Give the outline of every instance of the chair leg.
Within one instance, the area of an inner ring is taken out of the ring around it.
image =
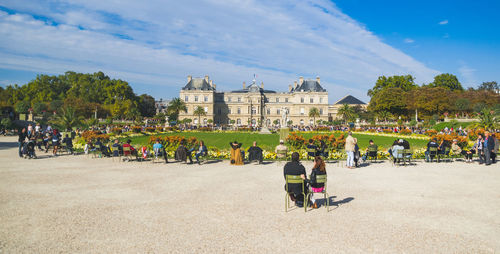
[[[328,213],[329,209],[329,196],[327,192],[325,190],[324,195],[324,196],[326,200],[326,210]]]

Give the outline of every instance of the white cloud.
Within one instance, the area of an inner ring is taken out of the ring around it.
[[[415,41],[413,39],[407,38],[403,40],[405,41],[403,42],[408,43],[414,43]]]
[[[330,2],[325,0],[299,1],[227,1],[217,0],[195,1],[174,1],[167,4],[161,0],[150,1],[146,4],[132,0],[116,2],[99,0],[75,1],[35,1],[7,0],[5,6],[24,14],[0,14],[0,68],[59,73],[69,70],[84,72],[102,70],[114,77],[129,80],[133,84],[147,84],[159,86],[160,90],[148,92],[152,94],[176,96],[187,75],[201,76],[208,74],[218,85],[218,89],[231,90],[240,88],[242,81],[251,79],[253,73],[257,73],[269,89],[283,91],[300,76],[315,78],[318,74],[329,93],[331,102],[350,92],[366,100],[366,90],[371,88],[379,75],[413,74],[419,83],[428,82],[438,73],[400,51],[386,44],[356,21],[345,15]],[[31,13],[45,17],[59,25],[34,18]]]
[[[442,20],[444,21],[440,21],[439,24],[440,25],[444,25],[448,24],[448,20]]]
[[[475,76],[476,69],[469,67],[464,61],[460,61],[460,66],[458,70],[462,78],[461,81],[462,85],[464,88],[469,87],[476,87],[478,83],[478,82]]]

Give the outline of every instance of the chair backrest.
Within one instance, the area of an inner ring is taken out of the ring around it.
[[[373,152],[377,152],[378,148],[377,150],[377,147],[368,147],[368,152],[373,153]]]
[[[286,191],[289,192],[288,189],[288,184],[302,184],[302,190],[304,193],[304,179],[302,179],[300,175],[285,175],[286,182],[285,187],[286,185]]]
[[[117,146],[111,146],[111,149],[114,154],[115,150],[117,152],[119,152],[119,147]],[[129,149],[130,151],[130,148]]]
[[[407,155],[410,155],[411,154],[411,150],[409,149],[405,149],[404,148],[403,153],[405,156]]]
[[[280,155],[278,157],[282,156],[280,157],[286,157],[287,155],[287,151],[285,150],[277,150],[277,155]]]
[[[438,154],[437,153],[438,148],[436,147],[429,147],[429,154],[434,155]]]
[[[316,175],[316,183],[321,183],[326,184],[327,182],[327,176],[326,174],[324,175]]]
[[[124,146],[123,149],[123,154],[126,155],[130,155],[131,154],[131,150],[130,147],[126,146]]]
[[[316,153],[316,149],[314,148],[308,148],[307,151],[309,153]]]
[[[395,155],[392,155],[396,158],[403,158],[404,152],[404,150],[402,149],[396,149],[393,154]]]

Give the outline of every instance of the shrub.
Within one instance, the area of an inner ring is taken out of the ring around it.
[[[158,132],[162,132],[164,128],[160,126],[159,126],[157,127],[156,128],[157,133]]]
[[[142,131],[142,127],[140,126],[132,126],[131,128],[134,133],[140,133]]]
[[[425,135],[429,136],[430,137],[431,137],[437,134],[437,131],[435,130],[431,130],[433,129],[425,131]]]
[[[95,142],[99,137],[102,141],[103,142],[108,142],[109,140],[109,135],[101,133],[102,132],[96,131],[84,131],[81,135],[82,138],[87,142]]]
[[[122,128],[115,127],[111,129],[111,132],[116,135],[118,135],[122,133]]]
[[[405,135],[411,135],[412,133],[412,131],[408,129],[402,129],[401,131],[400,129],[400,134]]]
[[[154,132],[156,130],[155,127],[146,127],[145,130],[147,132]]]

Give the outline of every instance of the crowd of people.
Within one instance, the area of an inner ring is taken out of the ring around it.
[[[64,139],[58,129],[54,129],[49,125],[44,129],[38,124],[34,125],[30,124],[26,127],[21,129],[21,130],[18,134],[19,156],[20,157],[32,159],[33,158],[37,158],[36,151],[37,147],[39,151],[43,151],[47,154],[50,148],[53,156],[57,156],[61,148],[73,155],[73,140],[75,133],[71,131],[71,137],[69,134],[65,134]]]

